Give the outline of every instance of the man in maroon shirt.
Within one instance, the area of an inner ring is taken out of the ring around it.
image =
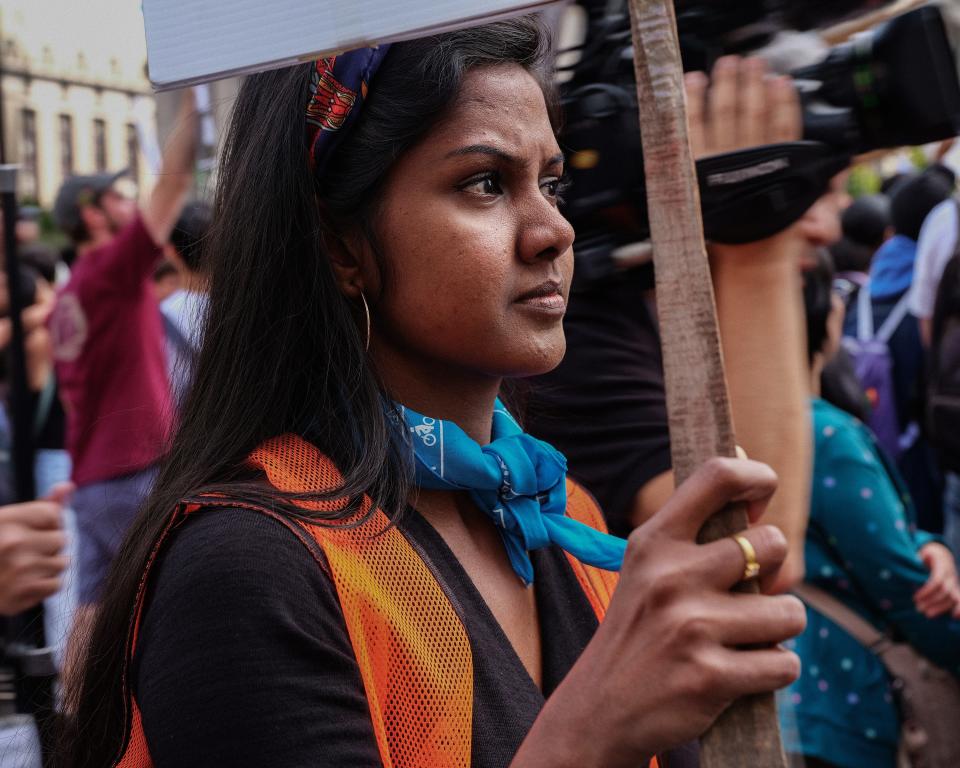
[[[152,274],[191,188],[198,132],[196,113],[192,91],[184,94],[177,128],[164,151],[162,167],[147,205],[141,210],[116,187],[121,174],[72,177],[63,184],[53,209],[58,225],[72,238],[77,255],[69,281],[60,293],[49,323],[61,396],[67,415],[67,446],[73,464],[74,502],[78,526],[78,587],[81,606],[97,602],[102,581],[132,519],[149,490],[172,423],[172,406],[166,361],[162,320],[151,287]]]

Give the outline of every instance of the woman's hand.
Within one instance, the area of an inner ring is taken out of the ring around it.
[[[31,391],[37,392],[43,389],[52,370],[53,362],[50,334],[46,326],[47,321],[54,308],[56,297],[55,290],[45,281],[39,278],[36,282],[36,297],[34,303],[23,310],[21,314],[25,340],[28,385]],[[6,350],[12,340],[12,324],[10,316],[0,318],[0,351]],[[0,293],[3,297],[1,304],[7,302],[5,277],[0,279]]]
[[[699,546],[695,538],[705,519],[731,502],[746,502],[751,521],[758,519],[776,487],[776,476],[768,466],[747,460],[713,459],[702,467],[676,491],[661,511],[631,534],[619,585],[603,623],[577,663],[547,703],[512,765],[517,766],[639,766],[652,755],[700,736],[732,701],[745,695],[770,691],[786,686],[800,675],[799,657],[776,645],[803,631],[806,619],[804,606],[793,596],[774,597],[729,592],[742,579],[745,562],[740,546],[730,538]],[[763,586],[774,582],[787,552],[786,541],[777,528],[759,525],[744,532],[756,551]]]
[[[936,542],[930,542],[920,549],[918,554],[930,571],[930,576],[926,583],[914,594],[914,602],[918,611],[928,618],[935,618],[949,612],[955,618],[960,618],[960,582],[953,553],[945,546]]]

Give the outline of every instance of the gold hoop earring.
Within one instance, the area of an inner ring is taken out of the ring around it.
[[[366,334],[365,351],[369,351],[371,336],[371,317],[369,307],[367,301],[363,292],[361,290],[360,295],[364,307],[366,324]]]

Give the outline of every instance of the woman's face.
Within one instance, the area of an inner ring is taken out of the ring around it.
[[[494,378],[539,374],[556,366],[566,351],[562,323],[573,270],[573,230],[557,209],[563,165],[541,90],[534,79],[516,64],[472,69],[466,76],[458,99],[445,118],[422,141],[399,159],[389,175],[375,228],[387,275],[363,275],[373,315],[371,352],[389,387],[393,376],[475,376]]]

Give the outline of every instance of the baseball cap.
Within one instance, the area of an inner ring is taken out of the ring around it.
[[[94,203],[101,194],[107,190],[119,179],[127,174],[129,170],[125,169],[117,172],[88,175],[79,175],[68,178],[60,188],[54,205],[53,216],[58,227],[68,234],[74,231],[80,222],[80,210],[82,206]]]

